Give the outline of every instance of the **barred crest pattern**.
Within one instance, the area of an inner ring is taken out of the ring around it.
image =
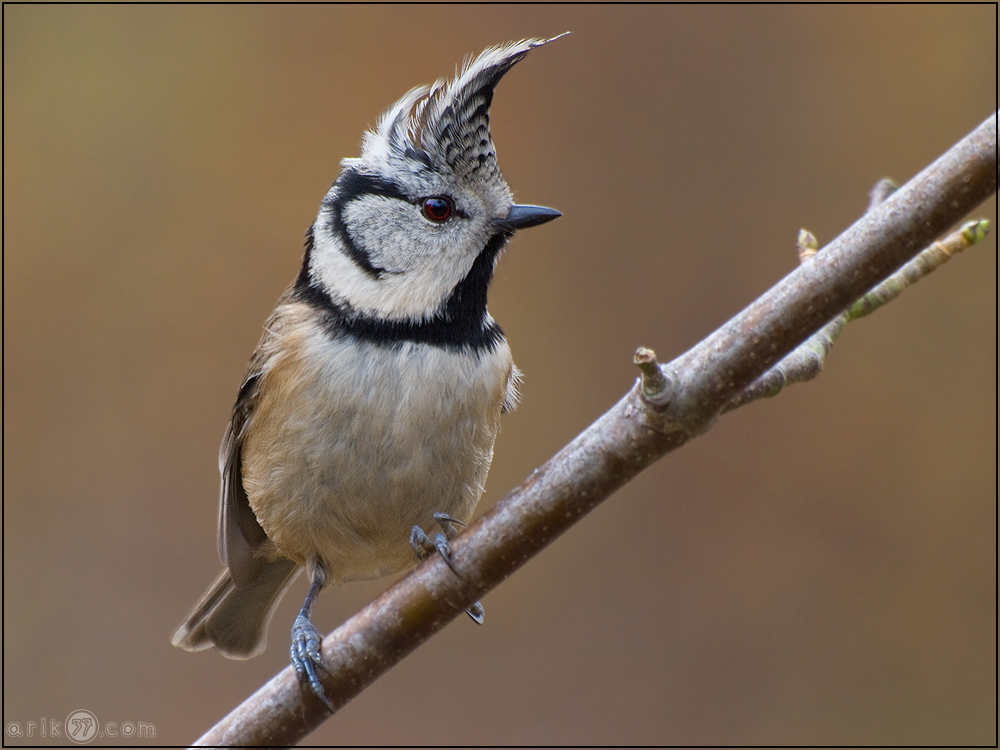
[[[447,171],[461,179],[479,182],[489,182],[501,179],[494,148],[489,130],[489,111],[495,87],[503,76],[531,50],[552,40],[528,39],[485,50],[477,57],[466,62],[453,81],[439,80],[432,85],[413,88],[380,117],[375,130],[364,134],[361,158],[344,162],[376,163],[384,159],[406,162],[409,170]]]

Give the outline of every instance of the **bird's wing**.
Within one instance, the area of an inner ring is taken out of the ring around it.
[[[220,451],[221,492],[220,497],[219,550],[223,563],[227,565],[237,588],[249,586],[257,579],[266,561],[255,554],[266,539],[266,535],[249,504],[249,500],[242,481],[242,448],[247,427],[257,398],[262,371],[255,355],[235,403],[231,420],[224,437]]]

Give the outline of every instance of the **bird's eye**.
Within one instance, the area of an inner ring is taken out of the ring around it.
[[[422,205],[422,211],[426,218],[436,223],[442,223],[448,220],[452,215],[454,211],[454,205],[450,198],[442,196],[426,197]]]

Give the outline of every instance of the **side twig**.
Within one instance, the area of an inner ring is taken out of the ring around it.
[[[901,267],[997,190],[997,113],[978,128],[725,325],[669,364],[659,368],[650,352],[639,354],[643,378],[625,397],[451,543],[457,576],[438,555],[429,559],[325,638],[321,648],[328,673],[321,681],[334,706],[339,708],[509,575],[643,469],[706,430],[739,394],[796,348]],[[330,715],[312,694],[300,688],[289,666],[197,741],[203,745],[288,745],[298,741]]]
[[[790,385],[815,379],[822,371],[826,358],[834,343],[849,322],[868,315],[897,297],[907,288],[938,268],[958,253],[983,239],[989,228],[988,220],[976,220],[967,223],[941,240],[935,242],[814,334],[736,396],[724,409],[724,413],[762,398],[773,397]],[[809,262],[816,252],[815,239],[807,230],[801,230],[799,238],[799,256],[802,263]]]

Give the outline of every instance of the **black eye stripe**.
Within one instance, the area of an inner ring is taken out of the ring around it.
[[[377,176],[358,172],[353,170],[343,172],[337,181],[336,202],[344,205],[365,195],[374,195],[402,200],[408,202],[413,202],[395,183]]]
[[[411,204],[422,210],[423,203],[427,198],[436,196],[423,196],[412,198],[405,194],[395,182],[378,176],[351,170],[347,170],[341,174],[336,183],[338,189],[332,199],[328,198],[324,202],[324,206],[328,208],[344,207],[352,201],[367,195],[372,195],[400,200]],[[469,218],[467,214],[457,207],[454,200],[447,196],[442,196],[452,201],[452,215],[464,218]]]

